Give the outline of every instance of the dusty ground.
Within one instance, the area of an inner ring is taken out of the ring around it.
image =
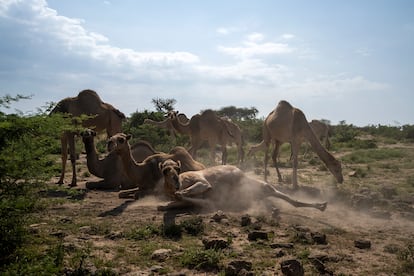
[[[306,275],[320,275],[323,269],[326,275],[411,275],[405,269],[401,254],[414,239],[414,221],[398,209],[388,208],[383,212],[375,212],[373,207],[368,211],[349,206],[353,203],[346,200],[337,201],[343,197],[337,197],[338,189],[332,182],[332,176],[326,171],[320,171],[316,166],[303,166],[299,172],[299,179],[308,179],[308,186],[317,187],[321,192],[320,196],[299,192],[291,195],[297,198],[309,201],[328,201],[329,205],[325,212],[304,208],[295,208],[278,199],[272,201],[280,211],[279,216],[272,215],[271,211],[258,203],[250,209],[237,212],[224,211],[224,217],[221,221],[212,219],[216,211],[196,213],[167,214],[156,209],[158,205],[165,203],[162,199],[150,196],[135,201],[131,199],[118,199],[118,192],[84,190],[85,181],[97,180],[92,176],[86,176],[81,168],[78,189],[83,192],[74,197],[64,188],[48,195],[48,199],[55,201],[39,219],[39,224],[32,226],[39,231],[62,239],[65,250],[65,263],[69,272],[81,266],[92,272],[98,269],[107,268],[122,275],[156,275],[161,274],[184,275],[212,275],[223,272],[228,263],[235,260],[246,260],[252,263],[252,272],[256,275],[282,275],[280,265],[283,260],[296,259],[302,264]],[[195,216],[201,216],[206,226],[203,234],[194,237],[184,233],[180,239],[169,239],[156,234],[143,240],[128,239],[128,233],[133,229],[139,229],[149,225],[159,225],[181,221]],[[202,239],[220,238],[229,241],[229,247],[223,250],[219,270],[203,271],[188,268],[180,263],[180,257],[191,248],[203,249]],[[152,253],[159,248],[171,249],[166,259],[160,261],[152,259]],[[255,231],[267,233],[268,240],[249,241],[248,234]],[[367,249],[359,249],[354,245],[357,240],[369,241],[372,246]],[[319,244],[311,237],[315,234],[326,235],[326,244]],[[252,218],[252,225],[241,226],[241,217],[247,214]],[[344,167],[345,183],[352,181],[348,175],[352,168]],[[282,168],[282,175],[291,175],[291,168]],[[270,181],[275,183],[274,169],[271,168]],[[293,248],[280,248],[280,245],[292,244]],[[50,186],[54,187],[56,179],[52,179]],[[68,184],[71,176],[68,172],[66,183]],[[250,176],[261,178],[253,173],[249,171]],[[318,271],[318,262],[324,266]],[[84,164],[84,159],[80,159],[78,164]]]

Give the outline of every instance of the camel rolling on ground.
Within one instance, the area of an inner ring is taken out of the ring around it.
[[[98,177],[103,179],[97,182],[89,182],[85,184],[88,189],[122,189],[120,190],[131,189],[137,187],[137,184],[135,183],[127,176],[120,158],[115,152],[110,152],[103,158],[100,160],[96,151],[94,139],[96,135],[96,132],[90,129],[86,129],[80,133],[84,144],[87,158],[87,166],[90,173]],[[151,155],[158,153],[147,141],[138,141],[131,146],[131,150],[134,160],[141,162],[146,158]]]
[[[61,113],[71,116],[69,117],[78,117],[82,115],[87,115],[92,117],[82,122],[82,126],[93,129],[98,132],[101,131],[106,130],[108,137],[116,133],[121,132],[122,122],[126,117],[123,113],[109,104],[102,101],[96,92],[92,90],[83,90],[75,97],[69,97],[59,101],[50,114]],[[62,166],[60,178],[57,183],[59,184],[63,184],[64,180],[68,150],[69,147],[69,153],[72,166],[72,180],[70,186],[77,186],[76,167],[75,137],[77,133],[68,131],[61,134],[61,152]]]
[[[177,208],[199,207],[216,208],[237,208],[246,206],[253,202],[259,202],[270,197],[280,198],[286,201],[295,207],[310,207],[323,211],[327,208],[327,203],[308,203],[296,200],[281,192],[266,182],[247,177],[239,168],[231,165],[223,165],[211,167],[202,170],[196,171],[181,172],[181,165],[179,161],[169,160],[165,160],[158,165],[164,177],[164,192],[174,200],[166,205],[158,207],[158,210],[167,210]]]
[[[193,158],[196,159],[197,151],[202,145],[204,141],[208,142],[210,149],[210,159],[213,164],[215,163],[215,148],[217,143],[221,146],[222,156],[222,164],[226,164],[227,160],[227,152],[226,145],[234,136],[227,127],[223,119],[217,116],[215,112],[211,110],[205,110],[203,113],[194,115],[187,123],[181,122],[178,118],[178,111],[173,111],[169,112],[168,116],[174,128],[180,133],[190,136],[191,144],[189,151]]]
[[[131,193],[135,193],[136,198],[140,196],[155,191],[162,183],[162,175],[158,168],[158,164],[168,159],[179,161],[182,165],[182,170],[185,171],[200,170],[205,168],[205,166],[199,162],[195,161],[184,147],[176,147],[171,150],[170,153],[159,153],[149,156],[141,162],[136,162],[133,157],[131,147],[128,141],[132,136],[122,133],[118,133],[109,138],[107,145],[109,152],[113,152],[120,156],[125,172],[132,181],[137,185],[137,189],[133,189],[130,191],[126,191],[119,197],[124,197]]]
[[[283,181],[277,165],[277,156],[279,152],[279,148],[281,144],[287,142],[291,144],[291,151],[293,162],[292,184],[296,189],[298,186],[297,176],[298,160],[298,155],[301,143],[305,140],[309,142],[312,148],[323,162],[339,183],[343,182],[341,163],[332,156],[321,144],[315,135],[301,110],[293,107],[286,101],[280,101],[276,108],[268,115],[264,122],[263,129],[263,141],[260,143],[251,147],[249,151],[249,155],[259,150],[264,149],[265,151],[264,166],[265,172],[264,171],[265,182],[267,178],[268,151],[270,143],[274,142],[274,150],[272,155],[272,159],[280,182]]]

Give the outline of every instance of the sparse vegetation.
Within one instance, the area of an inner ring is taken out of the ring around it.
[[[184,272],[188,274],[209,272],[224,275],[228,262],[236,260],[252,261],[252,271],[257,275],[278,274],[280,261],[286,258],[300,259],[307,274],[318,274],[310,258],[320,253],[326,258],[325,265],[337,275],[385,273],[391,275],[408,275],[414,269],[412,236],[410,231],[414,190],[414,164],[413,127],[372,126],[360,128],[342,122],[336,127],[332,142],[333,150],[343,162],[344,183],[340,186],[332,182],[326,169],[311,151],[300,163],[299,183],[321,189],[321,197],[329,199],[328,210],[321,215],[308,210],[297,211],[282,205],[279,219],[271,216],[271,211],[260,209],[251,216],[256,223],[244,227],[240,226],[241,213],[229,213],[223,222],[211,221],[211,213],[187,213],[174,215],[172,220],[155,208],[159,202],[120,200],[115,192],[86,191],[82,186],[75,189],[55,185],[51,179],[59,174],[59,132],[72,126],[60,116],[49,116],[47,107],[31,115],[0,113],[0,254],[0,275],[120,275],[139,272],[152,275]],[[160,151],[169,151],[175,144],[165,131],[142,125],[144,118],[162,120],[166,106],[156,112],[147,111],[134,113],[124,127],[125,132],[132,133],[135,139],[149,139]],[[223,115],[229,116],[246,131],[245,148],[261,140],[262,119],[257,119],[254,113],[243,114],[244,109],[223,108]],[[300,223],[327,235],[328,247],[317,245],[306,236],[292,232],[292,225]],[[291,178],[290,145],[284,144],[281,149],[280,162],[285,185]],[[222,239],[229,245],[224,249],[205,249],[202,242],[206,237]],[[258,152],[256,162],[251,157],[243,166],[248,172],[262,168],[263,152]],[[354,248],[353,241],[362,237],[371,239],[373,246],[368,252]],[[80,183],[96,178],[87,172],[84,161],[78,159]],[[269,240],[248,241],[247,236],[252,231],[266,231]],[[153,253],[158,249],[170,250],[162,261],[153,259]],[[24,97],[9,97],[0,99],[0,108]],[[381,215],[381,211],[391,213],[391,218],[366,218],[373,213]],[[202,149],[199,153],[202,163],[208,163],[208,150]],[[234,147],[228,150],[230,163],[235,162],[236,151]],[[188,137],[178,137],[176,145],[186,145]],[[271,169],[270,182],[276,183],[275,171]],[[105,149],[104,142],[98,142],[99,151],[103,153]],[[372,206],[363,210],[355,206]],[[308,196],[312,201],[316,195]],[[349,172],[356,172],[351,178]]]

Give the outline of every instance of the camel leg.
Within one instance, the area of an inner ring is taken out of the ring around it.
[[[317,209],[321,211],[325,210],[327,206],[327,202],[321,203],[309,203],[300,201],[293,199],[287,195],[279,191],[271,185],[267,183],[263,183],[263,187],[266,192],[266,196],[273,196],[282,199],[286,201],[295,207],[308,207]]]
[[[67,158],[68,154],[67,143],[68,145],[68,140],[67,133],[63,133],[61,137],[61,163],[62,161],[61,168],[61,174],[59,179],[57,183],[58,185],[64,184],[64,178],[66,167]]]
[[[222,165],[225,165],[227,162],[227,149],[225,144],[223,145],[222,146]]]
[[[293,169],[292,176],[292,180],[293,188],[296,189],[298,188],[297,172],[298,164],[298,157],[299,147],[297,143],[292,142],[291,145],[292,152],[293,166],[292,164]]]
[[[72,168],[72,180],[70,185],[68,186],[72,187],[77,186],[76,164],[76,159],[75,140],[75,135],[72,133],[70,133],[68,141],[69,143],[69,151]]]
[[[210,183],[206,181],[199,181],[187,188],[176,192],[175,195],[180,199],[184,197],[195,197],[201,195],[206,192],[213,188],[212,187]]]
[[[237,145],[238,147],[238,163],[240,164],[244,162],[244,156],[245,154],[243,148],[241,144]]]
[[[272,156],[273,163],[275,167],[278,178],[278,182],[282,182],[282,177],[278,167],[277,159],[279,155],[280,145],[280,143],[276,141],[274,144],[274,148]]]
[[[268,175],[267,168],[268,160],[269,156],[267,155],[269,155],[268,150],[269,152],[269,146],[270,145],[266,144],[265,152],[264,163],[264,180],[267,181],[267,173]]]

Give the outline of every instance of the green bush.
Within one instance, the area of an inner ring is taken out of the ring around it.
[[[13,263],[27,259],[20,249],[28,239],[27,225],[32,215],[39,207],[38,201],[39,197],[38,191],[52,176],[56,170],[55,163],[52,157],[51,152],[58,147],[59,138],[62,131],[70,127],[70,123],[60,115],[48,116],[45,111],[39,110],[37,114],[25,116],[21,114],[7,114],[0,111],[0,272],[7,266],[13,267]],[[20,99],[25,97],[14,97],[6,96],[0,99],[0,107],[7,107],[11,101]]]

